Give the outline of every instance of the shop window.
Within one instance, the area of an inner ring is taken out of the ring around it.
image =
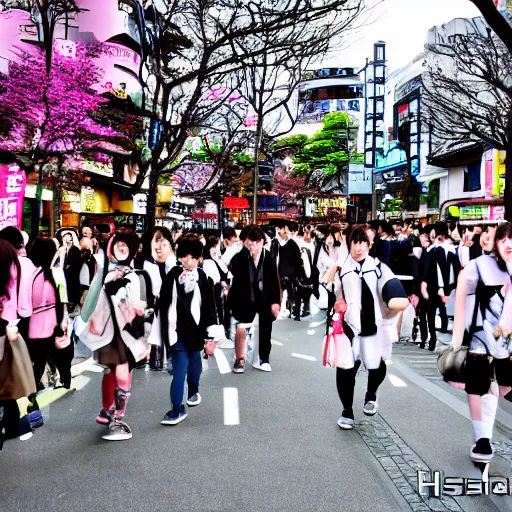
[[[477,161],[470,164],[465,168],[464,173],[464,192],[470,192],[479,191],[481,188],[481,161]]]

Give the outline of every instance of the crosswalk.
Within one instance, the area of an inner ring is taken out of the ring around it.
[[[392,358],[406,363],[419,374],[431,381],[442,381],[443,379],[437,367],[437,354],[420,348],[415,344],[409,343],[405,344],[394,344]]]

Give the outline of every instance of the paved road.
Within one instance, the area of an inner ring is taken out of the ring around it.
[[[411,346],[397,347],[379,398],[382,413],[369,420],[361,412],[366,382],[364,371],[358,377],[355,402],[357,430],[342,433],[335,424],[341,410],[335,387],[334,371],[320,367],[319,358],[323,326],[280,319],[275,325],[272,358],[273,373],[267,374],[250,369],[243,375],[220,375],[216,369],[203,373],[201,391],[204,403],[189,412],[189,417],[177,427],[161,427],[160,420],[169,407],[169,375],[162,373],[136,371],[127,420],[135,432],[132,441],[111,444],[101,439],[103,428],[93,422],[99,409],[101,374],[88,371],[77,378],[80,390],[60,398],[45,409],[46,425],[27,441],[9,441],[0,454],[0,511],[10,512],[31,510],[72,511],[222,511],[373,511],[432,510],[511,511],[512,498],[473,497],[421,500],[416,491],[416,469],[443,470],[447,476],[480,477],[480,473],[468,460],[473,430],[462,398],[449,391],[430,369],[435,358]],[[508,438],[498,432],[496,440],[503,456],[494,458],[490,473],[510,476],[512,456],[508,455]],[[239,425],[237,419],[234,403],[223,396],[238,395]]]

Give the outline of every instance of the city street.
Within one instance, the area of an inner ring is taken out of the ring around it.
[[[80,390],[67,394],[44,408],[46,424],[28,441],[8,441],[0,455],[0,503],[2,512],[34,510],[71,511],[99,510],[204,511],[374,511],[429,510],[512,511],[512,498],[479,496],[421,500],[417,493],[416,469],[442,470],[445,476],[480,478],[481,474],[468,459],[473,436],[463,392],[451,389],[435,375],[435,356],[412,345],[397,345],[379,396],[380,414],[368,419],[361,412],[367,374],[358,374],[355,403],[356,431],[340,431],[336,424],[341,409],[335,386],[335,371],[321,367],[319,358],[324,325],[319,317],[299,323],[284,318],[276,321],[273,338],[275,342],[271,357],[273,373],[267,374],[249,367],[244,375],[221,374],[215,368],[204,372],[201,385],[202,405],[189,411],[188,419],[175,427],[163,427],[159,422],[169,408],[169,375],[136,370],[127,419],[134,433],[131,441],[109,443],[101,439],[104,429],[93,421],[100,408],[100,371],[86,371],[74,380]],[[494,441],[499,454],[490,466],[490,475],[510,475],[511,445],[505,426],[511,425],[512,411],[501,404]]]

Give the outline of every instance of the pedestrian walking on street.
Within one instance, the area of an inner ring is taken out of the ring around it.
[[[346,367],[337,369],[336,379],[339,396],[343,406],[343,412],[337,423],[340,428],[346,430],[354,428],[353,401],[356,375],[362,361],[368,371],[368,385],[363,408],[363,413],[368,416],[376,415],[378,409],[377,392],[386,375],[386,367],[385,360],[390,358],[392,342],[397,339],[396,323],[398,314],[407,308],[409,301],[402,285],[388,267],[377,259],[369,256],[370,243],[365,226],[358,226],[351,232],[349,245],[350,255],[340,271],[337,293],[338,299],[333,310],[339,314],[345,312],[343,330],[351,342],[352,356],[347,361]]]
[[[186,404],[190,407],[198,406],[202,400],[199,390],[200,378],[202,370],[202,355],[203,349],[207,356],[212,356],[215,348],[215,340],[224,337],[224,328],[219,324],[217,316],[213,282],[198,265],[202,256],[204,247],[198,236],[191,234],[180,236],[177,242],[177,256],[182,266],[176,266],[168,273],[163,282],[160,299],[160,312],[159,317],[162,340],[172,361],[172,380],[170,390],[171,408],[160,423],[164,425],[175,425],[186,419],[188,412],[183,400],[186,380],[188,387]]]
[[[245,348],[247,327],[254,324],[255,332],[253,337],[254,343],[254,352],[253,367],[266,372],[272,371],[269,360],[271,348],[271,338],[273,322],[279,314],[281,301],[281,291],[276,263],[269,252],[264,248],[265,235],[259,226],[251,225],[243,229],[239,237],[245,246],[231,261],[230,270],[233,277],[232,284],[228,297],[228,302],[237,325],[236,329],[234,373],[245,373]]]
[[[177,262],[176,257],[174,252],[175,246],[172,235],[168,228],[164,227],[156,227],[146,234],[143,250],[144,259],[143,268],[149,275],[151,279],[152,285],[153,298],[155,306],[155,315],[158,316],[159,300],[163,281],[170,270],[176,266]],[[154,371],[161,371],[164,367],[166,357],[164,345],[157,346],[152,344],[149,362],[150,369]]]
[[[96,362],[106,367],[102,383],[102,408],[96,419],[97,423],[108,426],[108,432],[102,436],[104,440],[114,441],[131,439],[132,435],[131,427],[123,421],[131,394],[132,380],[132,371],[140,361],[146,358],[149,351],[149,346],[147,340],[153,319],[153,297],[150,277],[145,271],[134,271],[131,265],[139,246],[139,238],[131,229],[119,228],[108,240],[106,255],[100,252],[98,260],[98,270],[93,280],[79,317],[75,321],[75,334],[93,351]]]
[[[448,349],[457,352],[465,345],[470,344],[465,365],[463,383],[452,383],[455,387],[464,388],[467,394],[469,407],[474,429],[475,443],[471,448],[470,457],[475,462],[487,463],[494,457],[491,443],[499,395],[512,402],[512,345],[510,338],[512,331],[512,292],[511,287],[512,265],[512,224],[504,223],[497,228],[494,243],[495,251],[493,256],[483,255],[476,259],[469,261],[459,277],[456,293],[453,338]]]

